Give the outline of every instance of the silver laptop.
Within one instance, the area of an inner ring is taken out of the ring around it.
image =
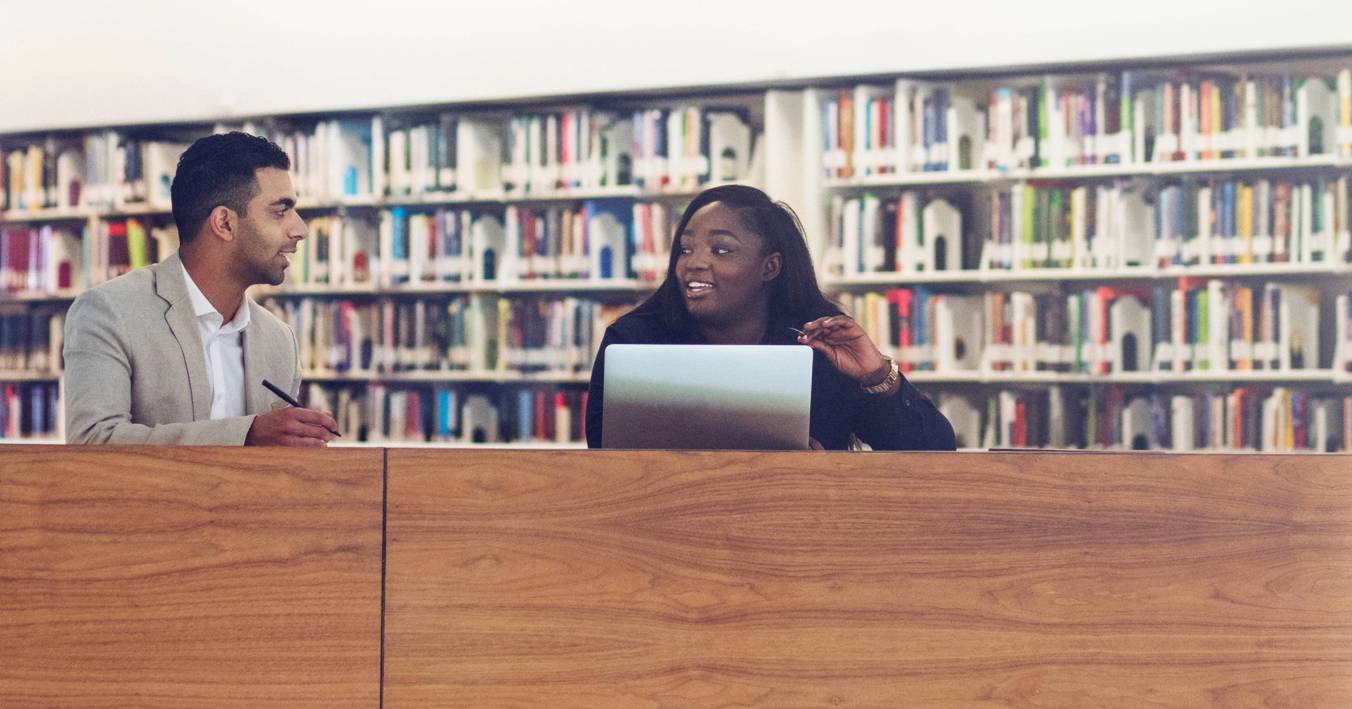
[[[813,355],[807,346],[734,345],[610,345],[605,352],[603,427],[603,448],[660,449],[734,449],[763,450],[808,448]]]

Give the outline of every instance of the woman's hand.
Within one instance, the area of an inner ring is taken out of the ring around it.
[[[823,353],[840,372],[864,385],[873,385],[887,376],[886,362],[882,354],[855,320],[843,315],[836,315],[816,319],[805,324],[797,341]]]

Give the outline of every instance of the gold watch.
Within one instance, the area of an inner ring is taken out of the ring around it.
[[[900,380],[900,376],[898,364],[895,360],[888,357],[884,357],[888,364],[888,372],[885,378],[877,384],[871,386],[867,386],[860,384],[861,389],[867,393],[876,395],[889,394],[895,391],[898,387]]]

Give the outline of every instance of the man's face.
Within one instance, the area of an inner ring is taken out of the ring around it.
[[[296,195],[289,172],[271,167],[257,170],[255,176],[260,191],[249,203],[244,214],[240,215],[236,266],[246,281],[251,284],[264,283],[280,286],[300,240],[307,236],[306,225],[296,211]]]

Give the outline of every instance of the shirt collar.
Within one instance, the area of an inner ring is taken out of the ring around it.
[[[195,316],[200,319],[205,316],[215,316],[212,320],[223,320],[223,318],[202,292],[188,272],[185,265],[180,261],[180,266],[193,307]],[[223,333],[231,333],[243,330],[250,323],[250,312],[247,296],[242,302],[231,321],[220,326]]]

